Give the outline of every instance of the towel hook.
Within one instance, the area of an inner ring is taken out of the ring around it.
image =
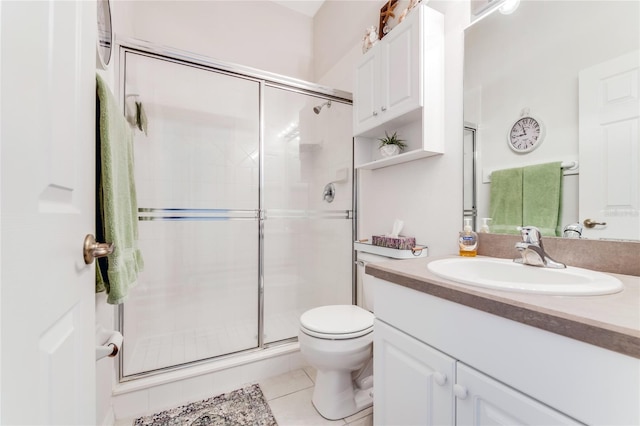
[[[85,264],[89,264],[93,263],[94,259],[107,256],[113,253],[115,246],[113,243],[98,243],[95,238],[92,234],[87,234],[84,240],[83,247],[83,255]]]

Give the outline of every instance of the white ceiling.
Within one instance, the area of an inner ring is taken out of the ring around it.
[[[298,12],[302,13],[312,18],[321,6],[325,0],[271,0],[274,2]]]

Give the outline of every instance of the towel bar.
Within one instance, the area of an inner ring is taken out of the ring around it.
[[[570,175],[574,175],[578,174],[578,168],[579,164],[578,161],[568,161],[560,163],[563,170],[563,176]],[[483,174],[482,183],[491,183],[491,175],[494,170],[483,170]],[[524,166],[516,166],[519,167],[526,167]]]

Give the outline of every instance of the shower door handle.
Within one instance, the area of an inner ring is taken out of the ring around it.
[[[84,240],[83,247],[83,256],[85,264],[89,264],[93,263],[94,259],[104,257],[109,255],[113,253],[115,246],[113,243],[98,243],[95,238],[92,234],[87,234]]]

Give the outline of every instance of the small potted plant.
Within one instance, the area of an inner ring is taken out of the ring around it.
[[[398,138],[396,131],[390,137],[385,130],[385,137],[378,139],[380,142],[379,148],[380,152],[383,157],[388,157],[393,156],[398,154],[407,147],[404,140]]]

